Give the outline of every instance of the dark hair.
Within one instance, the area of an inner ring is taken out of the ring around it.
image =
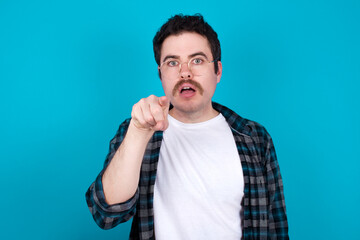
[[[180,14],[172,17],[164,24],[156,34],[153,40],[153,47],[155,60],[159,66],[160,62],[161,48],[163,43],[166,38],[172,35],[176,35],[180,34],[184,32],[194,32],[206,37],[210,45],[211,50],[214,60],[215,74],[218,70],[218,66],[217,61],[221,61],[221,52],[220,43],[217,34],[207,22],[205,22],[203,17],[201,14],[189,15],[184,15]]]

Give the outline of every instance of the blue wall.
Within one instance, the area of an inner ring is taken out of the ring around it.
[[[267,127],[274,140],[284,181],[291,239],[359,239],[360,189],[359,139],[360,135],[360,92],[360,1],[343,0],[333,1],[308,0],[284,1],[139,1],[44,1],[0,0],[0,160],[1,204],[0,239],[127,239],[130,222],[105,232],[95,225],[85,203],[85,191],[101,169],[111,139],[124,118],[129,117],[132,105],[140,99],[151,94],[163,95],[152,50],[152,38],[157,30],[172,14],[179,13],[191,14],[200,12],[219,34],[223,55],[223,77],[213,99],[226,105],[245,117],[258,121]]]

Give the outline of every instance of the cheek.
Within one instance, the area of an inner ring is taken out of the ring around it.
[[[164,81],[162,81],[162,86],[164,91],[167,96],[171,96],[172,89],[174,86],[168,82]]]
[[[208,94],[211,96],[213,96],[214,92],[215,92],[216,86],[215,84],[210,85],[212,86],[207,86],[208,88]]]
[[[212,77],[211,79],[207,79],[209,80],[205,82],[201,85],[203,86],[205,91],[207,90],[208,92],[213,93],[215,91],[217,84],[218,83],[217,78]]]

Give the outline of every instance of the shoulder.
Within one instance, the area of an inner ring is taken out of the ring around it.
[[[246,128],[248,129],[248,135],[252,138],[253,138],[255,142],[262,143],[260,142],[268,143],[270,140],[271,142],[271,137],[269,133],[265,127],[261,124],[255,121],[247,119],[244,119]]]
[[[218,103],[214,102],[212,103],[214,108],[214,109],[221,113],[225,118],[231,128],[235,129],[237,132],[253,137],[261,136],[268,137],[270,136],[265,127],[256,121],[250,120],[241,116],[229,108]]]
[[[214,109],[221,113],[225,118],[233,132],[246,138],[246,139],[250,139],[255,143],[260,145],[265,148],[270,144],[272,144],[272,140],[270,135],[266,129],[263,125],[255,121],[242,117],[238,114],[229,108],[215,102],[213,102]]]

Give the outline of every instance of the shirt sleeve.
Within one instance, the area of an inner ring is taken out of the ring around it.
[[[103,170],[99,174],[96,179],[89,188],[86,193],[86,201],[90,211],[97,225],[103,229],[109,229],[114,227],[120,223],[127,221],[133,217],[135,213],[136,209],[135,207],[139,196],[139,191],[137,190],[133,197],[125,202],[111,205],[107,204],[104,193],[103,189],[102,178],[104,172],[106,168],[112,159],[124,138],[130,121],[130,119],[126,119],[120,126],[114,138],[110,142],[109,152],[107,156],[105,161]]]
[[[289,239],[288,232],[288,225],[286,213],[286,209],[284,195],[282,177],[281,177],[279,165],[277,159],[273,142],[269,134],[265,153],[266,163],[266,178],[267,186],[269,197],[269,229],[270,239],[282,240]]]

